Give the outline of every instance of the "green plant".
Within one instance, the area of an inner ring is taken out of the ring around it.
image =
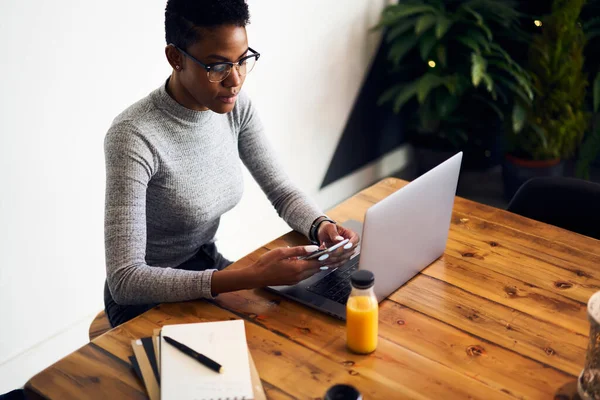
[[[580,147],[576,167],[576,176],[585,179],[590,179],[590,167],[600,152],[600,59],[596,50],[598,45],[600,45],[600,17],[598,17],[600,10],[600,0],[588,0],[584,6],[580,15],[583,30],[586,38],[585,53],[585,64],[586,70],[595,75],[592,86],[592,90],[588,90],[586,98],[587,109],[591,110],[592,115],[589,128]]]
[[[404,0],[385,8],[375,29],[386,29],[385,37],[389,47],[388,57],[392,66],[392,85],[379,97],[379,104],[391,103],[395,112],[399,112],[414,98],[418,103],[418,117],[417,130],[421,133],[442,133],[456,144],[466,140],[466,134],[462,126],[471,116],[464,112],[458,112],[460,106],[467,101],[475,101],[486,105],[501,121],[512,106],[514,96],[520,97],[524,103],[531,102],[533,94],[529,76],[511,57],[495,38],[494,34],[498,32],[514,34],[519,32],[517,25],[518,13],[512,0]]]
[[[582,26],[586,39],[588,42],[597,37],[600,36],[600,16],[591,18],[583,23]]]
[[[592,121],[590,125],[590,130],[587,136],[581,146],[578,160],[576,166],[576,176],[585,179],[590,179],[590,166],[597,156],[600,151],[600,70],[594,80],[592,92],[593,112]]]
[[[587,80],[583,71],[585,36],[578,20],[584,0],[554,0],[551,14],[542,18],[541,33],[533,36],[528,59],[528,68],[532,76],[535,97],[532,103],[518,103],[513,116],[513,124],[509,127],[508,142],[509,146],[508,151],[518,157],[537,160],[566,159],[573,155],[582,141],[588,122],[588,117],[583,108]]]

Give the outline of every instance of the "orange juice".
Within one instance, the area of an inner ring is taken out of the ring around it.
[[[347,348],[356,353],[366,354],[374,351],[377,347],[378,335],[378,303],[375,295],[360,295],[354,296],[350,295],[346,307]]]

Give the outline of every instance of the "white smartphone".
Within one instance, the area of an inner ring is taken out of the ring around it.
[[[341,241],[328,248],[314,252],[307,256],[299,259],[311,260],[332,252],[341,247],[345,245],[349,242],[349,239],[345,239]],[[319,261],[323,261],[327,258],[323,258],[325,259]]]

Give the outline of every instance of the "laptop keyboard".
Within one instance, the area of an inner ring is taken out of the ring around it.
[[[351,291],[350,275],[358,269],[358,261],[359,257],[354,257],[341,267],[335,270],[321,279],[311,286],[306,287],[307,290],[311,292],[322,296],[341,304],[346,304],[346,303]]]

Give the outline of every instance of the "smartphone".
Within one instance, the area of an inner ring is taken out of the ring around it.
[[[332,252],[337,249],[343,246],[349,242],[349,239],[345,239],[328,248],[314,252],[307,256],[300,259],[311,260],[317,258],[325,254]]]

